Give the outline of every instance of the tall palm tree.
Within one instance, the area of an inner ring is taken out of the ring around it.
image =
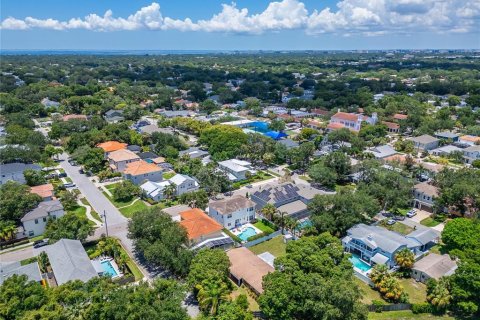
[[[166,198],[169,200],[173,199],[176,194],[176,187],[177,187],[175,183],[172,183],[170,184],[164,188],[163,192]]]
[[[38,256],[38,262],[40,269],[42,273],[46,273],[48,271],[47,269],[49,262],[49,260],[47,255],[43,250]]]
[[[275,206],[272,204],[268,203],[260,210],[261,212],[265,217],[271,221],[272,221],[274,217],[277,210]]]
[[[406,248],[402,249],[403,250],[398,251],[394,258],[396,263],[403,269],[411,269],[413,265],[415,262],[415,257],[413,253],[413,252]]]
[[[227,286],[220,278],[215,280],[205,280],[200,284],[196,286],[198,292],[197,297],[200,307],[204,310],[208,310],[210,315],[216,315],[218,308],[219,304],[223,301],[228,300],[228,295],[229,291]]]
[[[130,259],[126,252],[123,251],[119,253],[116,258],[116,262],[122,271],[123,272],[125,273],[125,271],[127,263]]]
[[[434,306],[435,306],[441,310],[445,310],[449,305],[452,297],[448,287],[448,282],[445,278],[441,278],[440,280],[436,282],[432,290],[428,293],[427,297],[427,301],[428,301]]]
[[[369,275],[370,278],[376,287],[378,288],[381,283],[387,278],[390,276],[388,272],[388,270],[387,266],[383,265],[376,265],[374,267]]]
[[[16,228],[14,224],[7,224],[3,225],[0,231],[0,239],[4,240],[2,241],[7,241],[13,239],[15,235],[16,229]]]

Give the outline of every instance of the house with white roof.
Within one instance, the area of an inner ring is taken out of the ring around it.
[[[446,156],[454,152],[462,152],[462,149],[452,145],[446,145],[429,151],[429,153],[434,155],[437,156]]]
[[[52,200],[40,202],[38,206],[30,211],[24,215],[21,219],[25,233],[29,237],[33,237],[37,236],[42,235],[45,231],[46,226],[49,219],[55,219],[60,218],[65,215],[65,212],[63,206],[59,200]]]
[[[252,168],[252,164],[250,162],[236,159],[231,159],[229,160],[222,161],[218,163],[218,165],[220,170],[225,172],[231,181],[239,181],[247,179],[247,172],[253,175],[258,172]]]
[[[197,191],[199,189],[199,185],[198,181],[193,178],[186,175],[178,174],[167,180],[158,182],[150,181],[143,183],[140,187],[143,191],[146,196],[156,201],[160,201],[166,198],[164,192],[166,187],[171,185],[175,185],[176,189],[175,196],[179,196],[185,193]]]
[[[412,268],[412,278],[418,281],[425,283],[430,279],[439,280],[441,277],[453,275],[458,267],[456,262],[450,258],[449,254],[442,255],[431,253],[416,262]]]
[[[430,135],[425,134],[417,137],[409,138],[414,144],[414,147],[419,150],[426,151],[434,149],[438,147],[440,140]]]
[[[376,159],[383,159],[391,156],[397,154],[397,152],[392,146],[388,145],[384,145],[382,146],[378,146],[366,151],[368,153],[369,153],[373,154]]]
[[[464,155],[464,159],[466,163],[471,164],[476,160],[480,160],[480,145],[474,145],[472,146],[471,146],[462,150],[462,151]]]

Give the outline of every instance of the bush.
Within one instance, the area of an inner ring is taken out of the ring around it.
[[[383,307],[384,303],[382,301],[376,300],[372,300],[372,304],[375,308],[375,312],[380,313],[383,311]]]
[[[413,304],[412,307],[412,311],[414,314],[425,313],[431,313],[435,310],[434,309],[431,304],[427,303],[420,303],[418,304]]]
[[[222,230],[236,242],[239,243],[243,242],[242,241],[239,237],[235,235],[227,229],[225,228]]]
[[[274,230],[278,230],[278,228],[275,224],[270,221],[266,219],[262,219],[262,223],[267,226],[273,229]]]
[[[264,232],[257,234],[249,237],[248,239],[247,237],[247,242],[251,241],[264,237],[268,235],[266,232]]]

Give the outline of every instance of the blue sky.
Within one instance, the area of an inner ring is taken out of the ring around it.
[[[332,0],[318,1],[304,0],[239,0],[234,3],[215,0],[185,0],[181,1],[165,0],[148,1],[138,0],[126,1],[100,0],[64,1],[52,0],[2,0],[0,13],[1,37],[1,49],[37,49],[134,50],[259,50],[347,49],[442,48],[480,48],[480,0]]]

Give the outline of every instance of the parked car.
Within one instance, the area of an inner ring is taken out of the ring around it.
[[[33,248],[38,248],[48,245],[48,239],[41,239],[43,240],[38,240],[33,243]]]
[[[398,216],[394,216],[393,219],[394,220],[399,221],[403,221],[405,220],[405,216],[401,215],[396,215]]]
[[[391,217],[394,215],[392,213],[385,211],[383,211],[382,214],[384,217]]]
[[[390,219],[387,221],[387,225],[392,225],[396,223],[396,220],[392,219]]]
[[[66,188],[69,188],[77,186],[74,184],[76,183],[65,183],[62,185]]]
[[[417,213],[415,209],[412,210],[410,210],[407,214],[406,213],[407,217],[411,218],[415,216],[416,216]]]
[[[80,167],[79,172],[80,174],[84,174],[84,170],[81,168]]]
[[[61,173],[57,176],[60,177],[58,178],[67,177],[67,174],[65,173]]]

